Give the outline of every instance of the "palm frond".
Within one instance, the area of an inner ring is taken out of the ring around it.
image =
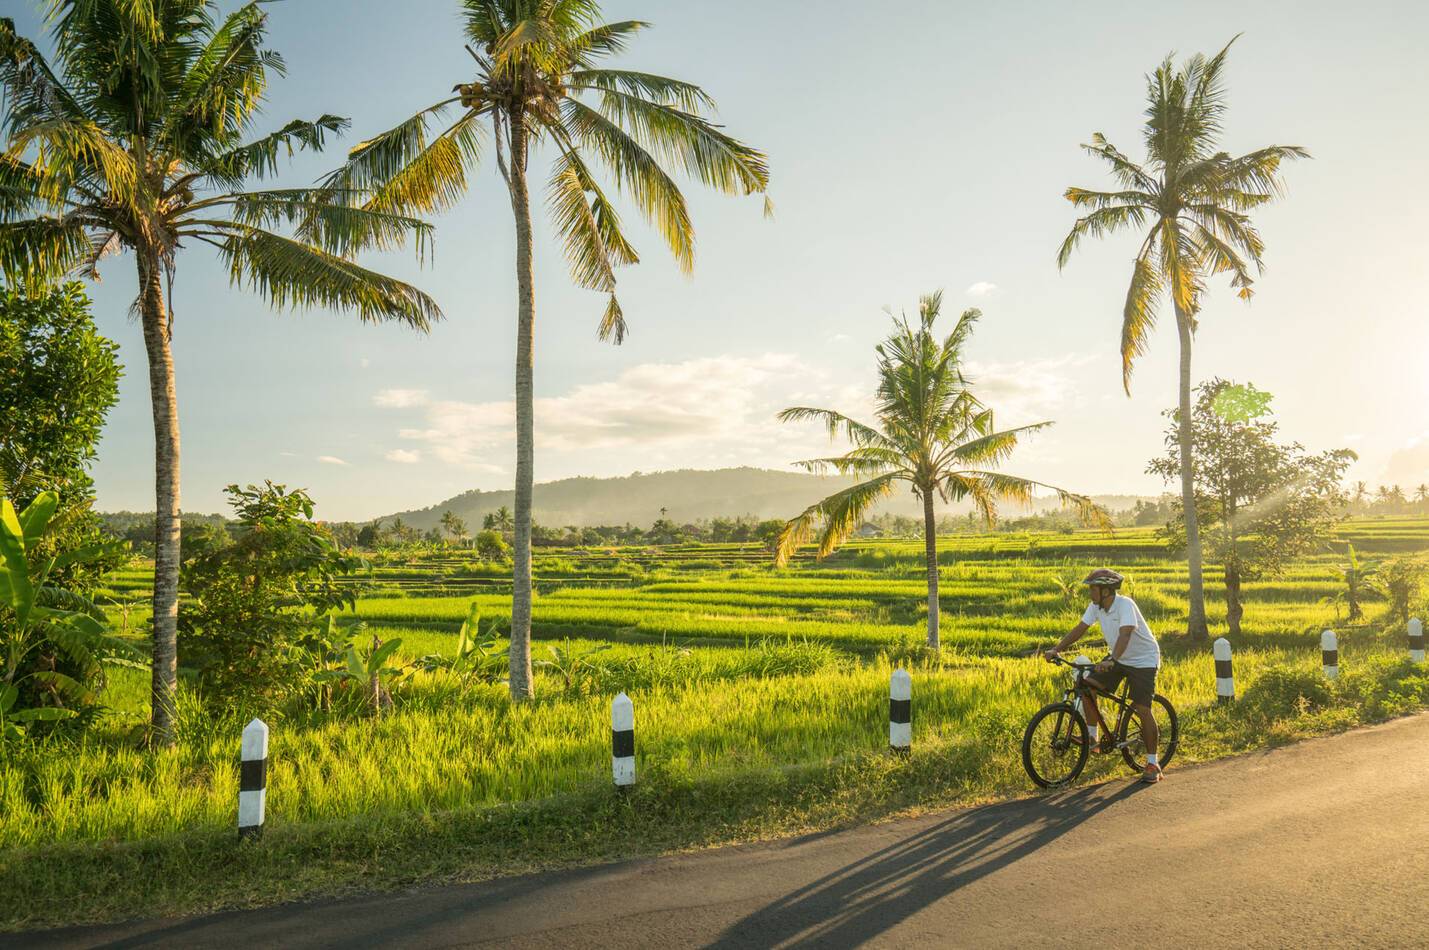
[[[429,123],[439,119],[455,99],[449,99],[425,109],[394,127],[356,145],[349,151],[347,161],[323,179],[322,186],[335,191],[350,192],[361,191],[379,193],[427,151]],[[430,196],[451,188],[452,168],[442,163],[426,170],[423,189],[407,186],[422,195]],[[394,193],[381,210],[417,212],[430,210],[417,202],[399,203]]]
[[[1157,231],[1153,232],[1144,243],[1133,265],[1133,272],[1124,304],[1120,348],[1123,370],[1123,387],[1129,397],[1131,377],[1135,360],[1148,351],[1150,335],[1156,324],[1158,299],[1163,287],[1161,275],[1152,259]]]
[[[673,106],[686,112],[714,111],[714,101],[696,84],[643,72],[621,69],[589,68],[573,70],[568,76],[567,88],[582,90],[618,91],[640,98]]]
[[[38,217],[30,219],[0,223],[0,272],[11,285],[36,288],[56,283],[74,271],[85,259],[92,246],[84,225],[65,218]]]
[[[365,322],[398,321],[425,332],[433,321],[441,318],[441,310],[429,296],[408,284],[361,267],[351,261],[302,242],[253,227],[234,223],[217,232],[222,240],[213,242],[228,265],[232,284],[246,284],[277,307],[324,307],[353,310]]]
[[[812,505],[784,526],[777,538],[775,548],[775,564],[784,567],[795,552],[812,538],[816,529],[821,528],[817,553],[819,559],[826,557],[858,526],[866,512],[881,499],[891,493],[895,481],[902,477],[897,473],[889,473],[836,493]]]
[[[562,102],[564,125],[572,140],[592,150],[612,172],[618,188],[632,196],[645,219],[652,224],[665,240],[681,269],[687,273],[693,269],[694,231],[684,196],[652,155],[621,128],[599,112],[573,98]]]
[[[294,120],[275,132],[221,154],[202,166],[203,173],[223,185],[231,187],[251,176],[259,178],[270,177],[278,173],[280,157],[292,157],[296,151],[304,149],[318,151],[324,148],[324,136],[341,134],[350,124],[349,120],[335,115],[323,115],[315,121]]]
[[[702,183],[727,194],[748,194],[765,191],[769,181],[767,161],[762,152],[738,141],[695,113],[615,89],[602,91],[600,99],[602,113],[616,124],[629,131],[642,146],[655,152],[662,160],[679,168]]]
[[[598,338],[603,341],[610,341],[618,345],[623,343],[628,331],[621,307],[615,294],[611,293],[608,299],[608,303],[598,330]]]
[[[245,225],[265,229],[281,224],[296,225],[296,237],[345,257],[372,246],[384,250],[402,247],[410,236],[414,239],[419,260],[425,257],[433,231],[432,225],[414,217],[373,210],[358,204],[363,195],[350,195],[326,189],[298,188],[222,195],[192,204],[190,211],[202,211],[215,207],[229,207],[236,221]],[[223,223],[192,217],[178,220],[179,231]]]
[[[813,420],[823,424],[831,438],[837,437],[841,431],[846,439],[861,447],[896,448],[886,436],[874,428],[861,423],[836,411],[809,407],[791,407],[779,412],[776,417],[779,421],[784,422]]]
[[[1058,251],[1057,260],[1059,269],[1065,268],[1076,248],[1085,237],[1101,237],[1144,224],[1152,209],[1139,205],[1110,205],[1098,208],[1089,214],[1077,219]],[[1078,189],[1068,189],[1069,199],[1071,192]]]
[[[1113,176],[1127,190],[1135,190],[1154,195],[1158,190],[1158,184],[1153,176],[1107,141],[1101,132],[1093,133],[1091,143],[1083,144],[1082,149],[1101,159],[1111,166]]]

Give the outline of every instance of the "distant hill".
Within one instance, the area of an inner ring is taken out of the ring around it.
[[[714,470],[682,470],[606,478],[578,477],[538,484],[534,488],[534,520],[552,527],[632,524],[645,527],[660,517],[660,508],[668,508],[667,517],[678,524],[717,517],[790,518],[821,498],[855,483],[856,479],[745,467]],[[513,490],[486,491],[471,490],[427,508],[392,513],[380,519],[387,523],[396,517],[420,531],[437,526],[443,512],[450,510],[474,529],[480,526],[483,516],[503,506],[514,507]],[[909,492],[900,492],[880,504],[876,512],[921,517],[921,507]],[[1139,496],[1100,496],[1096,500],[1113,511],[1131,507]],[[971,506],[939,506],[940,514],[966,512]],[[1057,507],[1055,500],[1040,500],[1033,508],[1038,511]],[[1005,514],[1015,516],[1013,508]]]

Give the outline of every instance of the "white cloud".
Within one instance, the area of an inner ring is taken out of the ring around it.
[[[384,458],[389,461],[404,464],[418,464],[421,460],[421,454],[419,450],[395,449],[385,453]]]
[[[1411,438],[1399,449],[1391,454],[1384,470],[1378,480],[1380,484],[1391,485],[1413,486],[1429,481],[1429,431]]]
[[[999,428],[1066,418],[1069,408],[1075,408],[1083,402],[1077,383],[1079,378],[1088,375],[1085,367],[1095,359],[1094,355],[1072,354],[1063,357],[999,362],[969,362],[966,371],[972,391],[996,413]]]
[[[967,295],[975,297],[985,297],[993,295],[999,288],[995,283],[984,281],[978,281],[968,287],[966,291]]]
[[[426,405],[429,400],[428,392],[424,390],[410,389],[383,389],[373,396],[374,405],[385,408],[408,408]]]
[[[840,343],[849,341],[851,338],[848,334],[842,333],[837,333],[830,337],[828,342],[833,343]]]
[[[346,466],[350,464],[339,457],[325,455],[317,458],[320,463],[342,466]]]
[[[748,357],[718,356],[673,363],[638,364],[612,380],[578,385],[562,395],[538,398],[534,406],[536,441],[543,477],[558,477],[554,472],[589,473],[598,468],[622,471],[663,467],[710,467],[745,464],[783,466],[793,460],[826,453],[827,437],[818,427],[780,424],[774,414],[791,404],[829,406],[855,413],[866,408],[865,386],[841,386],[794,355],[772,353]],[[503,472],[493,459],[507,460],[514,437],[514,403],[506,400],[477,403],[432,399],[423,403],[423,425],[399,430],[400,438],[422,444],[424,452],[447,464],[478,471]]]

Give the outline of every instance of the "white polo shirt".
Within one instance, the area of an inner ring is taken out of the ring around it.
[[[1119,661],[1123,665],[1136,668],[1158,668],[1160,664],[1159,646],[1140,610],[1133,600],[1118,593],[1107,611],[1094,604],[1089,604],[1081,620],[1089,626],[1098,625],[1110,651],[1114,650],[1122,627],[1131,626],[1135,628],[1128,644]]]

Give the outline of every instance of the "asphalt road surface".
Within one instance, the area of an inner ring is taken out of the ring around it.
[[[459,947],[483,944],[523,947],[767,947],[776,946],[1041,947],[1427,947],[1429,936],[1429,715],[1420,715],[1338,736],[1170,772],[1159,786],[1141,787],[1128,778],[1065,793],[789,840],[588,869],[338,901],[1,938],[30,947]]]

